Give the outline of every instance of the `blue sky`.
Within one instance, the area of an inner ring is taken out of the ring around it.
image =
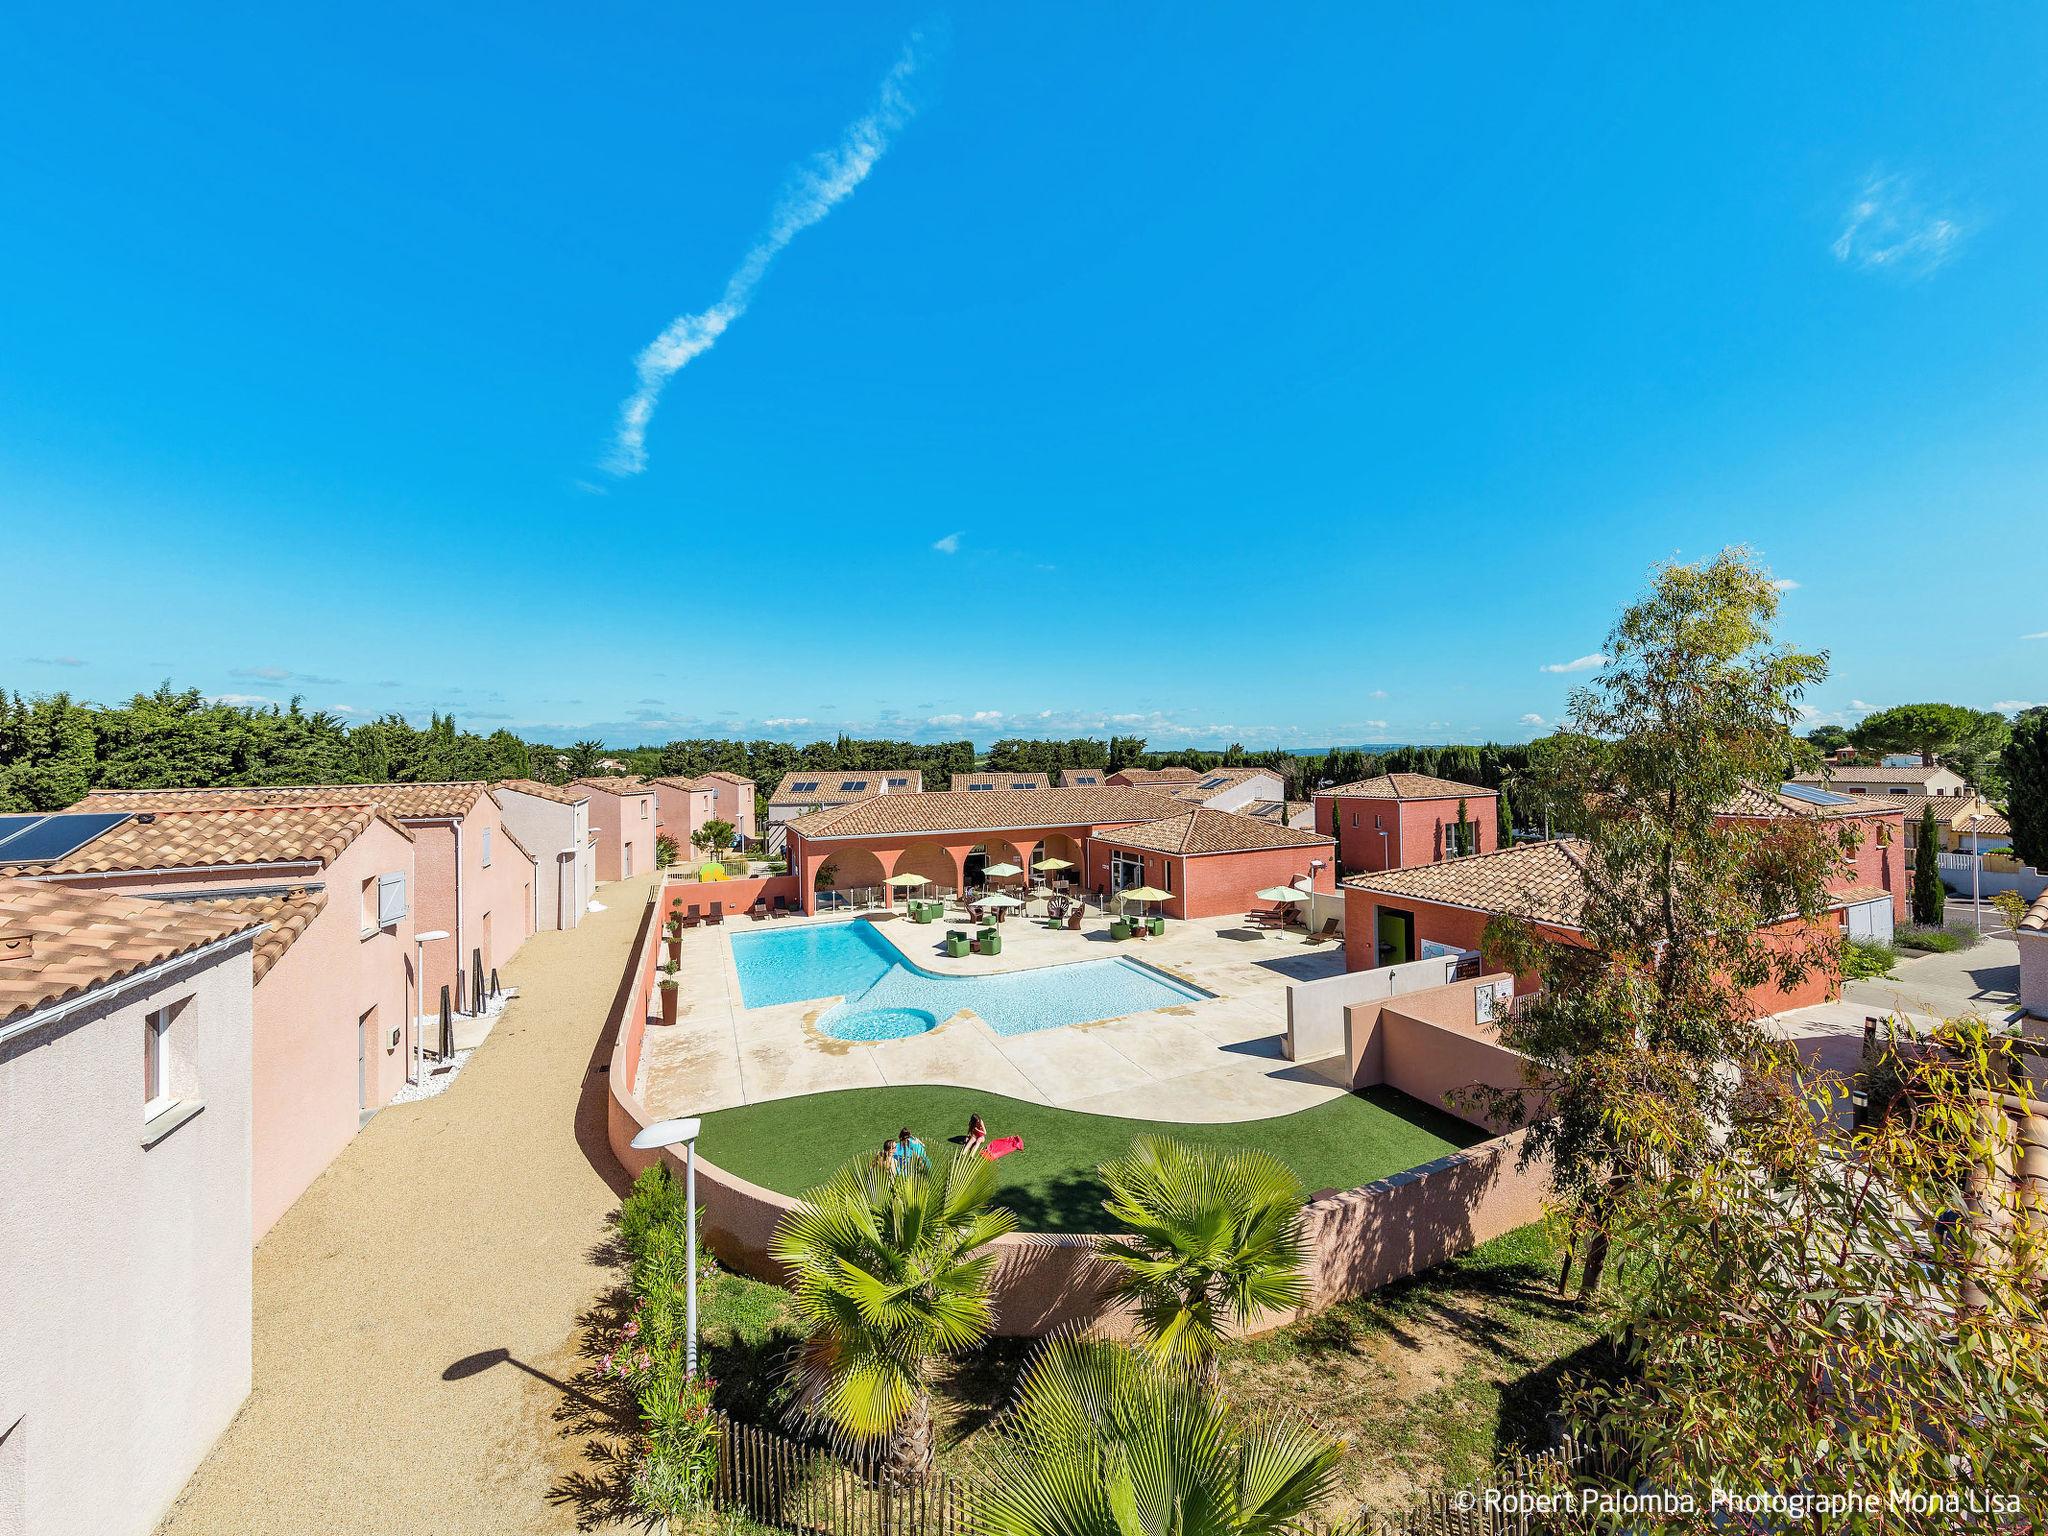
[[[1786,582],[1785,633],[1834,656],[1817,719],[1928,695],[2001,708],[2048,695],[2048,12],[2025,7],[1408,8],[900,7],[34,7],[11,22],[0,75],[0,490],[13,578],[0,618],[0,686],[113,699],[157,681],[355,711],[452,709],[473,726],[626,742],[721,732],[807,738],[835,729],[934,737],[1134,730],[1158,743],[1515,739],[1544,729],[1653,562],[1749,542]]]

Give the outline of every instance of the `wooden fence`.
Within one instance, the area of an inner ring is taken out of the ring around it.
[[[976,1529],[974,1484],[939,1473],[920,1489],[888,1489],[838,1457],[755,1426],[735,1422],[718,1413],[718,1463],[712,1498],[719,1509],[740,1514],[757,1524],[809,1536],[971,1536]],[[1551,1492],[1572,1485],[1593,1460],[1579,1443],[1568,1439],[1560,1448],[1532,1457],[1515,1452],[1484,1486],[1424,1495],[1399,1513],[1362,1515],[1351,1522],[1312,1522],[1302,1526],[1303,1536],[1532,1536],[1547,1524],[1528,1512],[1486,1508],[1486,1493]]]

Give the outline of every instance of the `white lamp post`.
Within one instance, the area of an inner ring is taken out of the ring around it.
[[[1981,813],[1974,813],[1970,821],[1972,845],[1973,903],[1977,931],[1981,936],[1984,927],[1981,906],[1981,838],[1979,829],[1983,817]]]
[[[641,1150],[664,1149],[680,1143],[686,1148],[686,1223],[688,1230],[688,1271],[686,1283],[686,1374],[693,1377],[697,1367],[697,1274],[694,1146],[701,1129],[701,1118],[683,1117],[653,1123],[633,1136],[630,1146]]]
[[[416,954],[415,984],[417,1002],[423,1004],[425,999],[424,945],[429,942],[451,938],[449,931],[434,930],[415,934]],[[422,1053],[420,1039],[420,1009],[415,1006],[409,1080],[416,1085],[422,1080]]]

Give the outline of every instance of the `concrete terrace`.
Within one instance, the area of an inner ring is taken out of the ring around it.
[[[1107,919],[1090,912],[1081,932],[1055,931],[1018,916],[1004,923],[1001,955],[950,960],[938,952],[947,926],[966,926],[959,918],[923,926],[879,912],[876,928],[907,960],[941,974],[985,974],[1125,955],[1162,969],[1215,995],[1206,1001],[1004,1038],[964,1011],[927,1034],[864,1044],[822,1035],[815,1022],[838,998],[745,1009],[730,941],[733,934],[844,918],[736,920],[683,933],[678,1024],[649,1027],[639,1086],[649,1109],[658,1114],[698,1113],[771,1099],[865,1086],[931,1084],[967,1087],[1085,1112],[1195,1122],[1248,1120],[1295,1112],[1344,1094],[1340,1061],[1292,1064],[1282,1054],[1288,983],[1338,974],[1344,969],[1341,943],[1309,944],[1299,929],[1283,934],[1254,931],[1237,918],[1169,922],[1162,937],[1118,943],[1110,939]]]

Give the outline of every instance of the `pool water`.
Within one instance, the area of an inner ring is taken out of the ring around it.
[[[866,920],[733,934],[731,940],[745,1007],[753,1008],[837,996],[844,999],[818,1019],[820,1030],[835,1038],[859,1042],[903,1038],[931,1030],[964,1008],[982,1018],[997,1035],[1011,1036],[1203,1000],[1211,995],[1132,959],[1119,957],[979,976],[944,976],[907,962]]]

